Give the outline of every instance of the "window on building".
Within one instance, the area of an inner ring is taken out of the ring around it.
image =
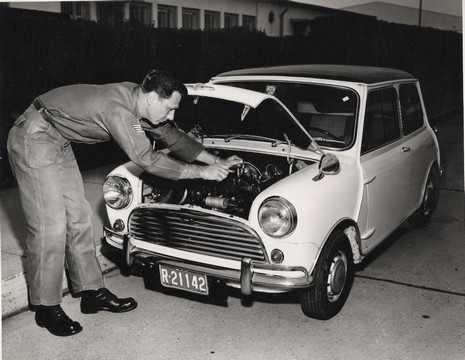
[[[419,95],[417,88],[415,84],[401,84],[399,90],[399,96],[401,111],[403,130],[404,135],[407,135],[421,128],[424,123],[424,119],[422,107]]]
[[[70,15],[71,20],[72,19],[89,19],[89,3],[87,2],[82,1],[76,2],[72,1],[69,1],[65,2],[61,2],[61,11],[62,13]]]
[[[196,9],[187,8],[183,8],[182,11],[182,27],[185,29],[191,29],[196,30],[200,29],[200,10]]]
[[[367,101],[363,134],[362,141],[362,153],[378,148],[395,140],[400,138],[400,126],[398,112],[397,93],[394,88],[387,88],[385,89],[373,91],[368,94]]]
[[[158,6],[158,27],[161,28],[177,28],[177,9],[175,6],[159,5]]]
[[[210,30],[219,29],[220,27],[220,12],[209,11],[205,11],[205,30]]]
[[[131,2],[130,5],[130,22],[133,24],[137,24],[145,26],[150,26],[152,19],[151,15],[152,13],[152,4],[148,3],[135,3]]]
[[[226,29],[231,28],[238,27],[239,25],[239,14],[225,13],[225,19],[224,26]]]
[[[124,3],[108,2],[97,2],[97,22],[110,25],[118,25],[124,23]]]
[[[255,18],[254,16],[244,15],[242,17],[242,26],[250,31],[255,31],[256,25]]]

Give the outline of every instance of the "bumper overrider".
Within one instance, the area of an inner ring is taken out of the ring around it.
[[[150,249],[150,244],[142,240],[137,240],[129,233],[125,233],[123,237],[105,226],[104,235],[107,242],[116,247],[122,249],[126,266],[131,267],[135,259],[146,265],[154,266],[163,265],[186,271],[203,274],[211,278],[224,281],[226,285],[239,289],[243,295],[251,295],[254,291],[275,293],[291,291],[312,286],[313,278],[304,267],[279,265],[268,263],[258,262],[245,256],[239,261],[228,262],[231,267],[222,266],[218,264],[209,264],[185,259]]]

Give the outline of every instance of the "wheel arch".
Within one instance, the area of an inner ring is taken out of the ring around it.
[[[430,174],[433,170],[436,171],[439,178],[442,177],[442,169],[437,160],[433,160],[430,165],[426,174],[423,185],[426,185],[427,180]]]
[[[361,253],[361,238],[359,228],[356,222],[352,219],[348,218],[344,218],[337,222],[328,234],[320,249],[318,256],[320,256],[321,251],[327,242],[330,236],[336,231],[340,231],[344,233],[349,241],[352,251],[352,255],[354,264],[358,264],[362,261],[363,257]]]
[[[425,194],[426,186],[429,177],[432,172],[432,171],[436,171],[438,177],[437,181],[438,180],[439,182],[442,176],[442,169],[437,160],[433,160],[430,165],[423,180],[421,195],[419,202],[416,204],[415,209],[416,209],[420,206],[422,201]]]
[[[338,230],[343,232],[347,237],[350,243],[352,249],[353,261],[355,265],[361,262],[363,258],[361,254],[361,237],[358,225],[354,220],[350,219],[342,219],[336,226],[334,230]]]

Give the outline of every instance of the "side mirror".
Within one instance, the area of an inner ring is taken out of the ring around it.
[[[340,164],[338,159],[335,155],[331,154],[326,154],[321,157],[319,164],[319,174],[314,177],[312,181],[317,181],[321,180],[324,176],[325,175],[334,175],[340,172]]]

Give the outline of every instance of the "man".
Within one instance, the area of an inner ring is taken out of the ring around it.
[[[36,323],[58,337],[76,334],[82,330],[81,325],[67,316],[61,307],[62,297],[62,278],[66,261],[73,292],[82,294],[80,306],[82,313],[95,313],[101,310],[120,312],[133,310],[138,305],[133,298],[119,298],[104,287],[102,273],[96,256],[90,206],[85,198],[82,179],[71,147],[70,142],[95,143],[114,139],[133,162],[152,174],[170,179],[197,178],[221,181],[226,178],[230,167],[243,161],[235,155],[227,159],[220,159],[206,151],[201,144],[170,124],[181,100],[187,93],[186,87],[167,73],[151,69],[141,85],[127,82],[102,85],[70,85],[50,91],[36,98],[31,105],[16,121],[9,134],[8,147],[10,163],[17,180],[23,209],[28,227],[27,252],[29,297],[31,304],[36,306]],[[176,160],[161,152],[153,151],[146,130],[157,140],[162,141],[182,161]],[[207,165],[189,164],[195,160]]]

